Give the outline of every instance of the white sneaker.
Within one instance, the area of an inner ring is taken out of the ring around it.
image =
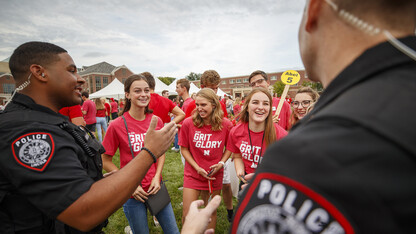
[[[130,226],[126,226],[124,229],[124,233],[127,234],[133,234],[132,230],[131,230]]]

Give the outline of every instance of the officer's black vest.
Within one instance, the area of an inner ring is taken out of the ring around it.
[[[77,156],[86,172],[93,180],[97,181],[102,178],[102,165],[101,154],[105,152],[103,147],[87,129],[73,124],[62,118],[38,111],[25,109],[9,112],[4,112],[0,113],[2,119],[0,128],[7,126],[10,127],[17,124],[15,119],[19,119],[19,125],[23,124],[26,122],[31,123],[35,122],[58,126],[63,130],[69,133],[74,139],[77,144],[82,148],[85,153]],[[0,190],[0,233],[16,233],[17,226],[20,225],[12,217],[27,217],[24,222],[33,222],[39,225],[39,229],[32,231],[38,233],[49,233],[53,232],[58,233],[85,233],[76,230],[58,221],[53,220],[43,215],[35,215],[36,212],[31,213],[27,207],[32,206],[23,196],[18,194],[14,191],[4,191]],[[87,233],[99,233],[102,228],[108,223],[107,220]]]

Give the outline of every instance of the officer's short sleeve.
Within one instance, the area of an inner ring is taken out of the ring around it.
[[[56,217],[90,188],[94,181],[89,177],[78,159],[78,155],[83,154],[82,150],[68,133],[55,126],[45,125],[37,123],[11,129],[0,129],[1,135],[7,134],[7,140],[0,142],[0,171],[6,179],[19,193],[24,195],[29,201],[44,213],[51,217]]]

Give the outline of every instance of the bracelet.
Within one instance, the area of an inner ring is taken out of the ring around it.
[[[147,151],[152,157],[154,161],[155,164],[157,161],[156,156],[148,149],[144,147],[143,147],[140,149]]]
[[[217,162],[220,164],[222,164],[223,168],[225,165],[226,164],[222,161]]]

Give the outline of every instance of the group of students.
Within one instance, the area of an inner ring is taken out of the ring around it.
[[[274,112],[279,100],[272,97],[267,89],[269,84],[268,76],[263,71],[255,71],[250,76],[251,86],[255,88],[242,101],[238,97],[234,103],[234,114],[231,118],[226,102],[219,99],[216,93],[220,78],[217,72],[210,70],[203,74],[202,81],[207,83],[203,89],[191,97],[184,92],[189,92],[189,81],[182,79],[177,82],[177,89],[179,96],[183,96],[185,100],[180,111],[171,107],[167,108],[180,129],[178,140],[184,161],[183,217],[185,218],[192,202],[200,197],[207,203],[210,197],[221,194],[222,189],[230,221],[233,213],[229,172],[226,167],[232,157],[238,178],[244,183],[246,174],[254,173],[261,160],[267,146],[285,136],[288,130],[309,112],[319,97],[316,91],[308,87],[300,88],[291,103],[292,110],[286,108],[282,112],[285,116],[281,122],[279,118],[274,118]],[[73,123],[77,121],[75,108],[79,109],[81,121],[83,113],[86,118],[88,113],[95,112],[95,123],[87,124],[87,128],[93,132],[97,131],[98,138],[106,150],[102,156],[104,169],[110,174],[120,169],[111,161],[118,149],[120,153],[120,168],[124,167],[143,147],[144,137],[153,114],[160,117],[156,130],[162,128],[164,123],[168,122],[164,116],[163,107],[166,99],[154,93],[154,79],[150,73],[146,72],[139,75],[131,75],[125,83],[126,100],[120,113],[121,118],[117,118],[118,109],[112,114],[112,110],[117,103],[111,99],[111,105],[103,98],[97,98],[92,101],[88,99],[88,92],[81,93],[84,101],[82,106],[63,108],[61,114],[68,115]],[[152,166],[130,199],[122,206],[133,233],[148,232],[146,207],[144,203],[148,196],[157,193],[161,187],[163,165],[165,159],[163,154]],[[178,230],[171,203],[155,216],[164,231],[177,234]],[[216,213],[214,212],[211,218],[210,228],[215,228],[216,222]],[[110,114],[114,122],[107,128]],[[255,79],[258,74],[262,77],[260,81]],[[101,129],[106,133],[103,141]],[[191,110],[187,109],[191,103]],[[263,81],[266,86],[262,86]]]
[[[210,198],[216,195],[220,195],[223,185],[224,175],[229,178],[229,172],[223,170],[224,166],[228,164],[228,159],[232,158],[238,177],[244,184],[244,175],[254,173],[261,161],[264,153],[269,145],[287,135],[286,130],[281,127],[273,116],[273,103],[277,103],[272,97],[269,91],[262,87],[256,87],[247,96],[237,117],[239,121],[233,124],[227,117],[227,112],[216,93],[220,78],[217,72],[208,69],[201,77],[201,90],[196,94],[193,100],[189,95],[189,81],[180,79],[177,83],[177,93],[185,99],[180,112],[176,111],[174,121],[179,128],[179,144],[184,161],[183,202],[183,217],[186,217],[191,203],[201,197],[206,205]],[[154,113],[153,106],[156,112],[160,113],[160,105],[151,104],[152,98],[161,99],[159,95],[153,93],[154,87],[154,78],[144,73],[128,77],[124,84],[126,103],[120,117],[111,122],[103,141],[103,145],[106,151],[102,156],[104,169],[111,174],[120,169],[112,162],[112,158],[119,149],[120,155],[120,168],[125,166],[144,148],[144,137]],[[145,177],[127,202],[123,205],[123,209],[133,233],[148,233],[147,216],[145,201],[149,195],[156,194],[160,189],[165,158],[163,154],[150,168]],[[165,233],[179,233],[171,203],[163,209],[155,215]],[[301,118],[305,107],[314,103],[318,97],[307,99],[301,91],[296,95],[292,104],[296,118]],[[210,228],[216,228],[216,211],[211,216]],[[160,129],[164,126],[163,116],[158,114],[159,119],[156,129]],[[232,199],[231,206],[226,204],[232,215]]]

